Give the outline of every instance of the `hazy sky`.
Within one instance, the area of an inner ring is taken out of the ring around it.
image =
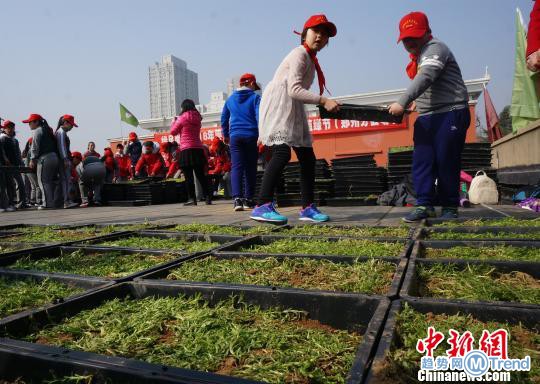
[[[188,67],[198,73],[200,102],[207,103],[211,91],[225,91],[227,78],[252,71],[264,85],[269,81],[284,56],[298,44],[298,37],[292,33],[293,29],[300,30],[310,14],[323,13],[337,25],[338,34],[319,56],[331,93],[336,96],[406,87],[409,81],[404,71],[408,58],[402,47],[396,44],[398,20],[407,12],[421,10],[428,14],[434,35],[447,43],[453,51],[461,67],[465,79],[482,78],[487,65],[492,78],[489,88],[498,111],[510,102],[514,67],[515,7],[521,7],[526,23],[533,4],[532,0],[440,0],[436,1],[352,0],[317,1],[300,0],[258,1],[109,0],[77,1],[70,0],[28,1],[3,1],[0,35],[2,65],[0,75],[0,117],[16,121],[19,139],[23,142],[29,135],[28,126],[20,123],[29,113],[40,113],[54,126],[62,113],[74,114],[79,125],[71,134],[72,150],[81,150],[89,140],[95,140],[101,153],[107,138],[120,136],[119,101],[140,119],[149,118],[148,66],[165,54],[172,54],[188,62]],[[483,114],[483,103],[478,110]],[[124,133],[130,128],[124,125]]]

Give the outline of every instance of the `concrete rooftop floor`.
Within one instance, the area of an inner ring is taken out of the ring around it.
[[[219,200],[209,207],[203,203],[197,206],[185,207],[181,204],[156,205],[135,207],[109,207],[111,206],[68,209],[46,210],[41,211],[33,210],[26,210],[9,213],[0,213],[0,225],[21,224],[62,224],[66,225],[77,224],[133,223],[147,221],[155,223],[194,223],[252,225],[258,224],[249,218],[249,211],[234,212],[230,201]],[[353,225],[399,225],[403,215],[411,209],[407,207],[356,206],[344,207],[320,207],[323,211],[331,216],[331,223]],[[476,206],[472,208],[460,210],[460,217],[473,219],[484,218],[501,218],[510,216],[518,218],[534,218],[540,216],[533,212],[512,206],[493,205],[495,206]],[[305,223],[298,220],[299,207],[278,208],[281,213],[289,217],[289,224],[295,225]]]

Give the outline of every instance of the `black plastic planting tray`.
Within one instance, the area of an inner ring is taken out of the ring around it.
[[[486,262],[497,262],[498,260],[494,259],[469,259],[435,258],[426,258],[426,248],[439,249],[448,249],[462,246],[472,248],[492,247],[501,246],[506,246],[514,248],[524,247],[525,248],[539,248],[537,261],[504,260],[500,260],[503,264],[510,262],[514,265],[531,266],[536,264],[540,265],[540,241],[533,241],[515,240],[511,241],[475,240],[421,240],[414,243],[411,255],[411,259],[422,259],[438,261],[452,261],[456,260]]]
[[[374,258],[363,257],[355,258],[347,256],[309,256],[287,255],[272,256],[263,254],[258,255],[250,255],[249,258],[262,259],[273,257],[279,260],[283,260],[287,258],[303,258],[315,260],[327,260],[335,263],[352,264],[356,261],[359,262],[364,262],[372,259],[385,261],[395,265],[395,269],[391,285],[385,296],[395,299],[398,295],[407,265],[408,260],[404,258],[386,258],[372,257]],[[193,258],[186,259],[163,268],[144,274],[134,280],[141,280],[160,279],[166,281],[176,281],[199,284],[207,284],[211,286],[218,286],[253,287],[261,287],[261,286],[238,284],[240,283],[227,283],[229,282],[211,283],[200,281],[196,282],[183,280],[172,280],[166,279],[170,272],[184,263],[193,262],[208,257],[213,257],[219,260],[228,259],[236,259],[244,256],[219,253],[215,255],[204,255]],[[328,292],[330,291],[320,291],[315,288],[288,288],[276,286],[270,288],[275,291],[284,289],[291,290]]]
[[[9,280],[17,281],[24,280],[33,280],[37,282],[40,282],[46,279],[70,285],[87,290],[87,291],[112,285],[113,283],[104,279],[92,277],[70,276],[55,273],[51,273],[32,271],[24,271],[6,270],[0,269],[0,277]],[[3,319],[0,318],[0,324],[19,318],[27,316],[35,311],[41,309],[28,309],[12,315],[7,316]],[[65,301],[66,298],[57,298],[55,301],[38,308],[50,307],[52,305]],[[77,297],[86,293],[79,293],[71,297]]]
[[[128,250],[135,250],[143,252],[150,252],[154,251],[159,252],[175,253],[183,255],[204,253],[223,248],[230,244],[234,244],[244,238],[241,236],[236,236],[212,234],[191,233],[167,231],[132,231],[128,232],[122,232],[114,233],[105,238],[97,238],[75,242],[74,245],[85,246],[89,249],[110,250],[117,250],[121,251]],[[123,247],[104,245],[99,244],[105,241],[117,240],[119,239],[132,237],[135,236],[141,238],[181,239],[189,241],[199,241],[218,242],[220,246],[203,251],[190,253],[179,250],[171,250],[144,248]]]
[[[241,296],[246,303],[260,306],[264,309],[275,307],[300,310],[308,312],[310,318],[335,328],[358,332],[363,335],[363,339],[356,352],[354,362],[347,378],[347,383],[361,383],[365,376],[367,364],[375,350],[375,344],[380,334],[389,305],[388,299],[384,297],[349,294],[303,292],[288,290],[275,291],[270,288],[244,288],[163,282],[140,282],[124,283],[94,291],[90,294],[73,299],[69,299],[44,311],[36,311],[30,316],[20,317],[12,321],[0,323],[2,334],[11,336],[0,340],[0,377],[12,380],[19,377],[25,380],[39,380],[53,373],[58,377],[75,374],[95,375],[98,383],[110,378],[115,383],[253,383],[253,381],[172,367],[146,363],[136,360],[119,357],[113,357],[14,340],[51,324],[57,323],[84,310],[97,307],[106,301],[117,298],[174,297],[180,295],[192,296],[198,294],[211,305],[215,304],[232,296]]]
[[[520,241],[535,240],[539,242],[537,246],[540,246],[540,238],[536,239],[528,239],[525,237],[512,237],[512,234],[540,234],[540,227],[501,227],[497,226],[489,227],[484,227],[464,226],[462,227],[436,227],[422,228],[418,235],[418,239],[430,239],[432,234],[454,233],[459,234],[469,235],[473,234],[479,236],[474,238],[465,238],[462,240],[471,241],[491,240],[494,241]],[[506,237],[488,237],[482,238],[482,235],[492,234],[497,235],[502,233],[509,235]]]
[[[310,236],[306,235],[291,234],[286,231],[296,228],[319,226],[328,226],[334,229],[340,230],[355,229],[371,229],[371,228],[384,230],[385,229],[395,229],[395,227],[383,226],[351,225],[329,225],[324,223],[322,224],[310,224],[293,226],[291,225],[286,225],[281,227],[277,227],[274,231],[275,235],[284,236],[292,236],[296,237],[301,236]],[[392,240],[399,239],[410,239],[414,235],[416,228],[414,227],[410,227],[407,236],[403,237],[395,236],[379,237],[375,237],[359,236],[347,234],[331,235],[315,235],[318,237],[341,237],[345,238],[366,239],[374,239],[381,240],[388,239]]]
[[[32,260],[37,260],[45,258],[55,258],[59,257],[63,254],[77,251],[81,251],[85,254],[98,254],[100,253],[105,255],[111,252],[119,252],[126,255],[142,253],[156,255],[174,255],[174,252],[170,252],[166,250],[146,250],[142,251],[133,249],[126,249],[112,250],[109,248],[89,247],[81,246],[54,246],[43,249],[44,248],[38,248],[5,258],[0,258],[0,271],[6,270],[11,271],[16,271],[38,273],[45,271],[29,270],[24,270],[10,269],[10,266],[22,257],[28,257]],[[168,266],[177,263],[182,260],[201,254],[204,252],[199,252],[192,255],[177,255],[169,261],[161,263],[149,268],[133,272],[121,277],[91,276],[74,274],[60,271],[50,272],[60,276],[65,276],[75,278],[95,278],[102,279],[106,281],[113,281],[120,282],[132,280],[134,278]]]
[[[391,382],[386,378],[377,376],[374,372],[381,371],[384,373],[386,358],[394,346],[397,339],[396,326],[397,316],[403,307],[404,303],[408,303],[413,309],[424,314],[431,313],[438,315],[442,314],[451,315],[462,314],[466,315],[469,314],[481,321],[486,322],[492,321],[509,323],[510,324],[523,324],[526,328],[540,332],[540,308],[534,309],[529,309],[500,306],[487,306],[476,304],[454,303],[444,303],[439,301],[426,299],[419,300],[408,298],[406,299],[394,301],[391,305],[387,320],[372,363],[366,379],[365,383],[369,384],[384,383]],[[418,362],[422,355],[418,354]]]
[[[143,232],[146,234],[164,233],[165,234],[173,234],[208,235],[212,235],[229,236],[234,237],[251,236],[255,234],[249,233],[241,233],[241,231],[248,231],[256,227],[261,225],[252,226],[242,225],[220,225],[218,226],[228,229],[232,229],[240,231],[236,234],[227,234],[219,233],[219,230],[215,231],[210,231],[206,230],[200,231],[193,231],[175,230],[176,225],[172,224],[160,228],[144,230]],[[268,227],[268,233],[279,231],[283,226],[279,225],[277,226]]]
[[[320,117],[324,119],[328,118],[331,119],[341,119],[365,121],[372,121],[383,122],[398,123],[402,123],[403,116],[394,116],[389,113],[387,107],[350,104],[341,104],[339,112],[332,113],[327,111],[323,106],[319,106]]]
[[[460,217],[452,219],[432,218],[425,219],[425,224],[429,227],[447,223],[464,223],[473,220],[477,220],[479,217]],[[504,219],[507,217],[495,212],[491,214],[488,212],[483,212],[481,220],[483,221]],[[524,210],[520,216],[514,217],[520,220],[534,220],[538,217],[534,212],[528,212]],[[526,216],[530,213],[531,216]]]
[[[94,242],[105,241],[112,239],[131,233],[130,231],[122,231],[120,232],[116,232],[109,234],[95,236],[80,240],[66,241],[62,241],[47,243],[16,243],[9,242],[12,244],[20,244],[27,247],[3,253],[0,253],[0,266],[26,255],[32,252],[48,252],[49,250],[59,246],[68,246],[77,244],[83,242]],[[5,241],[4,244],[8,244]],[[0,238],[0,243],[2,242]]]
[[[439,260],[412,258],[409,262],[399,297],[406,298],[419,298],[448,303],[476,303],[485,307],[492,306],[507,306],[525,308],[533,308],[540,309],[540,303],[530,304],[515,302],[468,300],[452,298],[419,297],[419,284],[417,272],[417,267],[423,265],[428,266],[436,264],[451,265],[455,265],[459,269],[465,269],[470,265],[488,265],[498,272],[507,273],[516,271],[527,273],[536,279],[540,279],[540,263],[513,262],[509,261],[462,260],[452,259]]]
[[[261,253],[256,251],[240,251],[241,247],[256,245],[266,245],[281,239],[289,239],[310,240],[315,236],[302,236],[264,235],[258,235],[256,236],[248,237],[240,241],[235,242],[220,248],[213,251],[214,255],[225,255],[238,256],[257,257],[261,255]],[[413,244],[413,242],[405,239],[387,238],[355,238],[330,236],[323,239],[330,241],[338,241],[341,239],[366,240],[381,242],[396,243],[403,243],[403,248],[399,255],[395,256],[389,255],[381,257],[382,259],[387,258],[391,259],[396,258],[404,258],[408,257]],[[278,257],[294,255],[303,256],[309,256],[329,258],[342,256],[350,258],[366,256],[361,254],[351,256],[343,255],[325,255],[303,254],[296,254],[264,253],[265,256],[271,256]]]

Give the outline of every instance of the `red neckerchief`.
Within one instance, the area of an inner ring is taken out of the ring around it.
[[[322,95],[324,91],[324,89],[328,90],[325,85],[325,77],[320,65],[316,56],[316,52],[310,49],[308,45],[305,42],[303,45],[309,55],[314,63],[317,74],[320,92],[320,95]]]
[[[418,72],[418,60],[419,56],[411,53],[409,56],[411,60],[407,66],[406,68],[406,72],[409,77],[411,80],[415,78]],[[433,37],[430,34],[428,41],[432,40]]]

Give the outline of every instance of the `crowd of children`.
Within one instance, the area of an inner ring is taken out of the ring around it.
[[[129,134],[129,141],[116,146],[115,153],[110,147],[104,148],[103,155],[97,152],[95,142],[89,142],[86,152],[71,151],[69,133],[76,125],[73,115],[62,115],[54,132],[42,115],[32,114],[23,122],[28,124],[33,133],[22,150],[16,137],[15,123],[6,119],[1,126],[0,139],[0,212],[11,212],[21,209],[35,208],[40,209],[87,207],[91,205],[100,206],[102,202],[102,192],[104,184],[124,182],[137,178],[182,178],[189,169],[186,179],[193,181],[194,174],[199,176],[201,185],[205,186],[203,197],[210,204],[213,196],[220,189],[229,190],[228,184],[231,166],[227,146],[217,137],[210,147],[200,144],[201,153],[205,158],[199,162],[205,165],[200,170],[195,162],[189,168],[186,162],[190,161],[187,155],[181,163],[181,150],[176,142],[158,144],[152,141],[141,143],[134,131]],[[187,204],[197,204],[196,200]]]
[[[28,123],[33,133],[22,154],[15,136],[15,124],[5,120],[0,138],[0,166],[28,166],[32,173],[3,172],[0,176],[0,209],[8,211],[35,205],[40,209],[58,207],[70,208],[77,205],[76,199],[81,199],[81,206],[88,206],[91,194],[95,205],[101,205],[101,190],[104,182],[119,182],[138,177],[185,177],[189,199],[186,205],[197,205],[197,184],[206,203],[211,204],[214,195],[222,185],[226,196],[232,195],[234,211],[252,209],[251,218],[262,222],[286,223],[288,218],[277,212],[274,202],[274,191],[293,150],[300,164],[302,205],[299,220],[323,222],[330,219],[314,205],[315,166],[316,160],[305,109],[306,104],[318,105],[330,112],[338,112],[341,104],[324,96],[325,80],[317,55],[337,33],[337,27],[323,15],[314,15],[307,20],[300,35],[300,44],[285,57],[262,94],[253,74],[247,73],[240,78],[239,88],[226,100],[221,119],[223,140],[216,138],[210,147],[203,145],[200,136],[202,118],[193,101],[188,99],[182,102],[180,115],[174,118],[169,133],[180,141],[159,145],[151,141],[141,143],[134,132],[129,134],[129,140],[113,149],[105,148],[103,156],[96,152],[94,143],[90,142],[84,155],[70,151],[69,132],[76,125],[72,115],[61,116],[55,133],[40,115],[33,114],[23,123]],[[426,15],[415,11],[403,17],[399,24],[399,39],[412,59],[405,71],[412,81],[401,98],[389,106],[388,113],[398,116],[411,109],[416,109],[419,115],[414,127],[413,177],[418,205],[404,220],[412,223],[434,215],[435,181],[442,206],[441,217],[456,218],[459,201],[459,178],[461,154],[470,120],[467,91],[457,62],[452,52],[443,42],[434,38]],[[257,163],[262,156],[266,162],[258,199],[255,195]],[[316,75],[320,92],[309,91]]]

